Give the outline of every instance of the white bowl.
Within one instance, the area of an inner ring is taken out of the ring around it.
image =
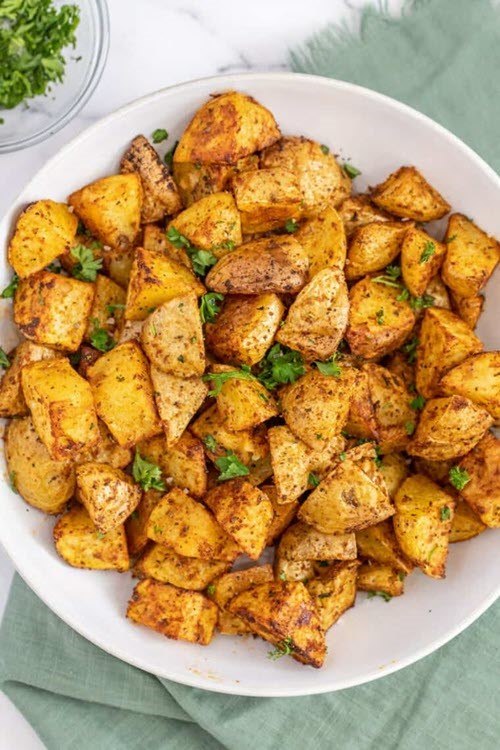
[[[492,530],[468,542],[451,546],[446,580],[436,581],[416,572],[407,579],[406,594],[389,602],[360,595],[356,604],[328,633],[329,654],[321,671],[302,666],[288,658],[275,662],[265,658],[270,646],[259,640],[217,636],[208,648],[170,640],[125,619],[126,606],[133,584],[130,575],[76,570],[66,565],[55,552],[51,535],[53,520],[26,506],[5,482],[1,487],[2,517],[0,539],[22,577],[54,612],[79,633],[114,656],[159,676],[208,690],[252,696],[293,696],[338,690],[376,679],[417,661],[457,635],[490,606],[500,594],[500,537]],[[280,73],[236,75],[200,80],[166,89],[127,105],[88,129],[51,159],[26,188],[0,226],[0,238],[5,246],[13,219],[23,204],[46,196],[64,201],[71,191],[96,178],[116,171],[121,153],[132,137],[141,132],[149,136],[156,127],[166,127],[171,133],[167,148],[181,132],[196,109],[213,93],[232,87],[251,94],[272,110],[284,133],[303,134],[326,144],[343,159],[349,158],[363,173],[355,182],[358,190],[374,184],[402,164],[415,164],[456,209],[472,217],[489,232],[500,237],[500,179],[477,155],[454,136],[424,116],[391,99],[351,84],[310,76]],[[492,282],[479,332],[489,348],[499,348],[498,303],[495,322],[495,289]],[[9,343],[9,303],[3,303],[2,345]],[[0,289],[5,285],[11,274],[4,259],[0,269]]]

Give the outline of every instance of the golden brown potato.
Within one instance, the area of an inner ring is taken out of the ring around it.
[[[158,254],[165,254],[177,263],[185,266],[191,270],[192,265],[188,255],[183,247],[176,248],[168,239],[164,228],[159,227],[155,224],[147,224],[143,227],[141,247],[145,249],[147,253]]]
[[[142,494],[142,498],[134,512],[128,517],[125,523],[125,527],[128,547],[130,555],[134,557],[138,555],[150,542],[147,533],[147,525],[151,512],[162,496],[161,492],[154,490],[148,490]]]
[[[175,444],[163,452],[159,463],[167,480],[171,477],[175,486],[186,490],[195,497],[202,497],[207,489],[207,476],[204,447],[201,441],[186,431],[180,437]]]
[[[309,263],[306,253],[293,236],[274,236],[249,242],[223,257],[209,272],[206,277],[206,285],[210,290],[226,294],[261,294],[267,292],[297,294],[306,283]]]
[[[209,195],[223,191],[230,187],[232,177],[240,172],[258,169],[260,159],[256,153],[237,160],[235,164],[217,163],[185,162],[173,162],[173,175],[184,205],[189,206]]]
[[[374,461],[376,454],[373,445],[367,444],[346,453],[344,460],[337,461],[327,475],[307,498],[298,513],[299,519],[319,530],[328,534],[342,534],[363,529],[387,518],[394,513],[381,472],[377,468]]]
[[[415,411],[411,409],[407,390],[405,384],[398,376],[391,373],[385,368],[377,364],[365,363],[362,369],[368,374],[368,386],[376,428],[375,432],[381,451],[387,453],[404,450],[415,427]]]
[[[145,579],[137,584],[128,605],[127,617],[138,624],[148,627],[170,638],[206,645],[211,641],[217,620],[217,609],[216,605],[199,592],[183,590],[169,584],[149,579]]]
[[[220,609],[219,613],[218,626],[221,633],[228,634],[244,634],[252,631],[244,621],[228,612],[225,607],[236,595],[257,585],[273,581],[273,572],[270,565],[263,565],[222,574],[212,586],[213,592],[208,592]]]
[[[309,259],[309,278],[313,278],[321,270],[328,268],[343,270],[345,265],[347,249],[346,235],[341,217],[332,206],[328,206],[319,214],[303,222],[294,235],[305,251]]]
[[[180,555],[208,560],[219,560],[229,562],[233,562],[240,553],[239,548],[205,507],[178,488],[174,488],[158,502],[150,513],[147,525],[147,534],[150,539],[171,548]]]
[[[428,308],[424,315],[419,335],[419,344],[417,349],[416,382],[417,390],[427,399],[442,393],[440,381],[443,375],[452,368],[470,356],[482,351],[483,345],[479,338],[474,334],[466,323],[452,312],[439,308]]]
[[[168,229],[173,227],[181,234],[186,237],[194,247],[212,252],[216,258],[220,258],[242,243],[242,235],[241,218],[233,197],[230,193],[218,192],[205,197],[196,202],[176,216],[168,225]]]
[[[246,481],[239,479],[235,479],[226,482],[208,492],[204,499],[207,506],[211,509],[220,525],[235,541],[239,548],[247,554],[251,559],[256,560],[260,557],[265,545],[274,515],[273,507],[266,494]]]
[[[484,295],[477,295],[470,297],[463,297],[452,292],[451,293],[453,310],[467,323],[471,329],[475,329],[476,326],[483,309],[485,300]]]
[[[315,576],[314,561],[290,561],[282,558],[276,553],[274,561],[274,565],[275,579],[283,581],[300,581],[305,584],[310,579]]]
[[[467,473],[469,480],[460,491],[460,494],[487,527],[500,527],[500,440],[488,431],[477,444],[460,462],[459,467]]]
[[[407,574],[411,572],[413,568],[413,564],[405,557],[400,548],[394,532],[393,523],[391,519],[387,519],[375,525],[356,532],[356,543],[359,556],[401,572]]]
[[[103,257],[104,267],[110,278],[121,287],[125,289],[128,287],[132,265],[135,254],[135,249],[131,247],[126,250],[116,250],[112,249],[106,251]]]
[[[139,578],[151,578],[164,583],[169,583],[182,589],[195,590],[203,590],[216,578],[225,572],[229,566],[227,562],[203,560],[179,555],[167,547],[159,544],[152,544],[144,553],[135,565],[134,572]]]
[[[449,480],[449,472],[452,467],[456,463],[455,459],[449,459],[442,461],[435,461],[417,457],[412,460],[412,465],[417,473],[426,475],[436,483],[442,485],[447,485]]]
[[[141,333],[141,341],[144,351],[151,362],[157,369],[175,376],[183,378],[201,376],[205,369],[205,352],[202,328],[196,294],[192,293],[176,297],[164,303],[150,314],[144,322]]]
[[[486,431],[493,424],[493,419],[487,411],[477,406],[470,400],[461,396],[455,395],[448,397],[438,398],[428,401],[423,410],[415,433],[407,448],[407,452],[411,455],[435,461],[445,460],[461,456],[471,450],[479,441]]]
[[[340,205],[338,209],[339,214],[343,222],[348,238],[356,229],[369,223],[390,221],[392,217],[386,212],[376,206],[370,199],[369,195],[360,194],[347,197]]]
[[[163,372],[152,366],[150,373],[153,386],[156,404],[166,438],[166,443],[168,448],[175,445],[193,417],[203,403],[208,392],[208,386],[199,378],[180,378]]]
[[[14,320],[23,335],[36,343],[71,352],[76,351],[82,342],[95,293],[95,285],[46,271],[40,271],[20,281],[14,300]]]
[[[445,374],[440,383],[441,391],[447,395],[457,394],[468,398],[475,403],[485,408],[496,420],[500,420],[500,351],[493,351],[476,354],[466,359]]]
[[[358,438],[378,440],[377,423],[375,417],[374,408],[370,395],[369,376],[370,370],[365,367],[359,369],[353,369],[352,373],[353,379],[353,387],[349,403],[349,412],[347,421],[345,427],[345,432],[351,436]]]
[[[134,246],[139,232],[143,195],[141,180],[138,174],[131,173],[122,175],[113,175],[98,180],[71,194],[68,199],[69,205],[73,207],[76,214],[90,231],[105,245],[119,251],[125,251]]]
[[[306,586],[315,604],[324,631],[328,630],[340,617],[345,611],[354,606],[356,594],[356,585],[357,571],[359,563],[356,559],[351,561],[339,562],[327,567],[321,575],[307,582]]]
[[[278,502],[276,486],[270,485],[262,485],[260,488],[267,496],[270,501],[273,508],[274,514],[271,525],[268,531],[268,535],[265,546],[271,546],[275,541],[285,530],[293,520],[300,504],[296,501],[284,504]]]
[[[420,228],[413,226],[408,228],[401,246],[401,268],[403,281],[410,293],[416,296],[422,296],[426,291],[429,283],[438,272],[446,252],[446,245],[436,240]]]
[[[205,328],[206,344],[219,359],[240,364],[253,365],[262,360],[271,345],[284,313],[284,307],[278,296],[269,293],[255,296],[227,296],[220,312],[215,322],[206,324]]]
[[[299,219],[302,213],[302,196],[297,177],[294,173],[281,167],[272,167],[262,169],[242,172],[233,178],[232,183],[236,204],[241,216],[242,233],[247,234],[270,231],[284,226],[287,221]]]
[[[407,477],[409,470],[405,459],[400,453],[390,453],[382,457],[379,463],[379,467],[383,475],[390,499],[394,499],[397,490],[402,482]]]
[[[418,344],[418,340],[417,336],[412,336],[404,345],[403,350],[394,352],[385,362],[386,368],[392,373],[400,378],[405,384],[409,393],[414,395],[415,372],[414,363],[416,356],[416,348]],[[406,348],[409,347],[410,351]]]
[[[427,477],[417,474],[407,478],[400,487],[395,498],[396,513],[393,519],[395,535],[403,553],[426,574],[434,578],[444,578],[449,539],[455,505],[455,500]]]
[[[465,501],[459,499],[456,506],[449,538],[450,543],[455,543],[468,540],[478,535],[486,530],[487,526],[483,523],[479,517]]]
[[[97,416],[89,384],[75,372],[66,358],[30,363],[23,368],[21,376],[24,395],[37,433],[53,459],[61,461],[76,457],[80,451],[92,448],[99,440]]]
[[[85,507],[98,531],[105,534],[118,526],[122,525],[126,519],[136,508],[141,498],[141,489],[123,471],[101,463],[93,462],[85,462],[76,467],[76,478],[78,493],[78,498]]]
[[[317,273],[298,295],[289,309],[287,317],[275,336],[277,341],[301,353],[307,361],[328,360],[335,352],[344,334],[348,322],[349,304],[348,292],[342,271],[336,269],[326,268]]]
[[[475,225],[473,221],[461,214],[453,214],[449,220],[445,238],[447,245],[447,251],[442,270],[443,280],[454,293],[466,298],[476,296],[485,285],[495,268],[499,260],[499,243]]]
[[[313,449],[321,449],[337,435],[343,428],[347,419],[349,408],[349,401],[352,390],[353,379],[347,368],[343,368],[340,377],[325,375],[315,368],[309,371],[292,384],[282,389],[281,395],[282,413],[286,423],[293,433]]]
[[[218,410],[229,430],[234,431],[251,429],[271,418],[279,415],[277,403],[272,394],[256,379],[248,380],[232,377],[221,383],[220,390],[216,396]],[[239,373],[233,367],[225,365],[213,365],[211,371],[214,375],[225,373]],[[217,381],[212,383],[215,387]]]
[[[186,294],[193,293],[199,296],[205,291],[203,286],[189,269],[173,260],[163,253],[147,251],[143,248],[137,248],[135,254],[130,273],[130,282],[128,287],[125,315],[128,320],[143,320],[153,309],[170,300]]]
[[[69,210],[67,205],[49,200],[41,200],[27,206],[18,219],[8,249],[8,261],[18,276],[22,278],[41,270],[61,255],[69,250],[75,242],[78,220]]]
[[[346,333],[346,337],[353,354],[370,359],[379,358],[397,349],[405,342],[415,323],[415,316],[407,301],[397,299],[400,295],[401,290],[377,282],[367,276],[355,284],[350,291],[350,306],[349,323]]]
[[[92,461],[107,464],[117,469],[123,469],[132,461],[132,450],[119,446],[115,441],[104,423],[98,419],[98,425],[99,439],[97,443],[88,450],[81,452],[77,459],[77,463],[87,462]]]
[[[161,432],[161,423],[156,410],[152,383],[150,378],[148,363],[137,342],[129,341],[119,345],[99,358],[88,370],[88,376],[95,402],[97,413],[107,426],[112,435],[121,447],[130,447],[138,442]]]
[[[407,232],[411,226],[407,222],[371,222],[354,230],[349,243],[345,273],[347,280],[353,280],[383,269],[393,261],[398,255]]]
[[[167,167],[163,164],[154,148],[143,135],[138,135],[133,140],[121,160],[120,167],[121,172],[125,174],[136,173],[140,178],[142,186],[143,197],[141,209],[141,223],[160,221],[166,215],[171,215],[178,212],[182,207],[177,187]]]
[[[216,404],[202,413],[190,426],[191,432],[204,442],[208,456],[213,460],[220,456],[225,455],[226,451],[233,451],[237,456],[247,467],[267,457],[269,451],[266,431],[263,425],[251,430],[230,431],[227,427],[217,408]],[[218,447],[216,453],[210,450],[204,440],[209,436],[213,437]]]
[[[56,461],[51,458],[46,448],[38,436],[30,416],[12,420],[7,427],[4,440],[8,476],[12,487],[27,503],[48,514],[58,514],[63,510],[67,501],[72,497],[75,486],[75,474],[73,465],[68,461]]]
[[[288,528],[283,535],[279,544],[277,551],[278,556],[284,560],[298,561],[303,562],[311,560],[355,560],[357,555],[355,535],[353,533],[337,534],[324,533],[302,522],[297,522]]]
[[[123,311],[125,307],[126,294],[124,290],[111,279],[98,273],[94,286],[95,290],[95,294],[90,312],[84,337],[86,341],[91,342],[91,338],[92,334],[95,329],[103,329],[111,333],[120,323],[123,318]]]
[[[280,133],[274,117],[269,111],[250,96],[234,91],[230,91],[211,98],[198,110],[185,130],[174,153],[174,164],[179,162],[222,163],[234,164],[240,159],[263,149],[278,140]]]
[[[322,666],[326,652],[326,645],[320,620],[311,597],[302,582],[284,581],[260,584],[238,594],[228,604],[229,611],[246,622],[253,631],[276,646],[275,655],[289,654],[298,661],[316,667]]]
[[[283,138],[277,143],[263,151],[261,155],[261,166],[266,168],[275,167],[280,167],[294,173],[298,181],[302,198],[304,214],[312,216],[322,212],[329,205],[336,207],[351,193],[351,181],[337,162],[333,154],[316,142],[303,137],[288,136]]]
[[[97,570],[114,570],[121,572],[128,570],[130,566],[124,527],[120,525],[106,534],[98,532],[84,507],[76,504],[70,510],[60,517],[54,527],[53,533],[56,549],[60,556],[70,565],[74,567]]]
[[[451,310],[451,305],[449,293],[439,274],[438,274],[432,278],[426,288],[424,297],[428,296],[433,298],[432,305],[436,308],[443,308],[447,310]],[[417,315],[422,315],[421,311],[418,311]]]
[[[378,563],[366,563],[361,565],[357,573],[357,586],[358,590],[372,592],[379,594],[385,594],[387,599],[394,596],[402,595],[404,591],[404,577],[402,573],[398,573],[389,566]]]
[[[442,218],[450,210],[450,206],[440,194],[428,183],[420,172],[414,166],[403,166],[387,177],[385,181],[374,188],[371,192],[370,199],[379,207],[388,211],[396,216],[422,222],[426,222]]]
[[[9,356],[11,364],[4,373],[0,383],[0,417],[8,417],[23,416],[29,413],[22,389],[21,374],[23,367],[32,362],[59,358],[63,355],[50,348],[26,340],[21,342]]]

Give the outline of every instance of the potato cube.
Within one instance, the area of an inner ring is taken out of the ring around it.
[[[339,562],[327,567],[321,575],[307,582],[306,586],[316,606],[323,630],[328,630],[340,617],[345,611],[354,606],[356,595],[356,583],[359,561],[355,560]]]
[[[399,254],[404,239],[409,228],[409,223],[387,221],[370,223],[364,225],[354,230],[349,242],[345,272],[347,280],[353,280],[383,269],[394,261]]]
[[[208,386],[199,378],[181,378],[165,373],[152,366],[150,373],[157,407],[165,435],[168,449],[174,446],[180,438],[192,418],[203,403],[208,392]]]
[[[229,562],[204,560],[179,555],[167,547],[159,544],[154,544],[147,549],[135,565],[134,573],[143,578],[151,578],[164,583],[169,583],[182,589],[195,590],[203,590],[216,578],[227,571],[229,567]]]
[[[236,431],[250,429],[279,414],[276,400],[268,390],[256,379],[245,380],[232,377],[222,382],[220,390],[216,397],[218,410],[229,430]],[[213,374],[232,373],[236,372],[234,367],[223,365],[214,365],[211,369]]]
[[[271,503],[274,513],[273,519],[270,527],[268,531],[268,535],[265,546],[271,546],[275,541],[285,530],[293,520],[299,507],[299,503],[296,501],[284,504],[279,503],[277,497],[277,489],[272,485],[262,485],[260,488],[267,496]]]
[[[202,497],[207,489],[207,476],[204,447],[201,441],[186,431],[173,446],[167,449],[161,457],[160,462],[163,473],[167,478],[171,477],[175,486],[186,490],[195,497]]]
[[[98,274],[95,282],[95,294],[90,312],[85,335],[85,340],[91,342],[91,337],[93,332],[96,328],[103,329],[111,333],[123,318],[123,311],[125,306],[126,294],[124,290],[111,279],[101,274]]]
[[[22,389],[21,374],[23,367],[32,362],[54,359],[64,356],[60,353],[47,347],[26,340],[21,342],[9,356],[11,363],[0,381],[0,417],[8,417],[24,416],[29,413]]]
[[[356,542],[359,556],[401,572],[407,574],[413,569],[413,565],[403,554],[398,544],[394,531],[392,521],[388,519],[377,524],[356,532]]]
[[[233,175],[248,170],[259,169],[259,154],[252,154],[237,160],[234,164],[222,163],[180,162],[174,159],[173,166],[173,175],[184,205],[188,207],[209,195],[223,191],[229,188]]]
[[[440,485],[447,485],[449,482],[449,470],[456,464],[456,460],[453,458],[445,460],[433,460],[417,457],[411,462],[413,467],[417,473],[426,475],[433,481]]]
[[[470,297],[463,297],[452,292],[451,294],[453,310],[467,323],[471,329],[475,329],[484,306],[485,299],[483,295],[477,295]]]
[[[210,595],[216,603],[220,609],[218,623],[219,631],[225,634],[242,634],[252,632],[248,625],[241,619],[231,614],[225,609],[230,600],[240,593],[260,584],[273,581],[273,572],[270,565],[262,565],[223,574],[212,584],[213,591]]]
[[[440,194],[430,185],[419,171],[414,166],[403,166],[387,177],[385,181],[374,188],[371,192],[370,198],[378,207],[386,210],[396,216],[422,222],[426,222],[442,218],[450,210],[450,206]]]
[[[128,547],[131,556],[135,556],[142,552],[149,543],[149,539],[147,535],[147,526],[151,512],[162,497],[162,493],[155,490],[148,490],[142,494],[142,498],[135,510],[126,520],[125,525]]]
[[[497,241],[488,235],[478,227],[469,219],[461,214],[453,214],[449,220],[445,238],[447,245],[447,251],[442,270],[443,280],[454,293],[466,298],[476,296],[485,285],[495,268],[499,260],[499,246]]]
[[[294,173],[279,166],[243,172],[233,177],[232,185],[238,210],[241,216],[242,232],[246,234],[265,232],[283,227],[288,220],[300,218],[302,211],[301,205],[302,197],[298,181]]]
[[[460,494],[487,527],[500,527],[500,440],[488,431],[474,448],[460,462],[460,468],[466,471],[470,479],[460,491]]]
[[[447,395],[457,394],[467,398],[486,409],[496,420],[500,420],[500,351],[493,351],[476,354],[466,359],[445,374],[441,380],[440,385],[441,391]]]
[[[122,471],[111,466],[95,462],[88,462],[78,465],[76,471],[76,477],[78,492],[78,498],[85,507],[98,531],[104,534],[113,529],[123,524],[126,519],[136,508],[141,498],[141,489]]]
[[[455,543],[468,540],[476,536],[485,531],[487,527],[481,520],[468,503],[460,499],[458,499],[453,518],[449,539],[450,543]]]
[[[241,223],[240,216],[233,197],[230,193],[218,192],[202,198],[180,213],[171,221],[168,228],[174,227],[177,231],[188,239],[193,247],[212,252],[216,258],[220,258],[242,243]],[[172,247],[171,243],[167,243]]]
[[[294,235],[305,251],[309,259],[309,278],[313,278],[318,272],[326,268],[336,269],[342,271],[345,265],[347,249],[345,230],[342,220],[338,212],[332,206],[327,206],[320,214],[303,222]]]
[[[409,440],[409,435],[414,428],[415,412],[410,406],[410,401],[405,384],[400,378],[379,365],[368,363],[362,366],[368,377],[368,383],[370,398],[373,408],[373,413],[376,426],[375,432],[381,451],[385,453],[404,450]]]
[[[421,296],[425,293],[429,283],[438,272],[446,252],[446,245],[436,240],[419,227],[411,226],[407,231],[403,239],[401,250],[401,265],[402,275],[405,285],[413,296]]]
[[[81,343],[85,332],[95,293],[94,285],[47,271],[40,271],[20,281],[14,300],[14,320],[23,335],[36,343],[72,352],[77,350]]]
[[[350,399],[348,418],[345,427],[345,432],[351,436],[357,438],[378,440],[378,426],[375,417],[374,406],[371,399],[370,388],[370,370],[367,366],[362,368],[353,370],[353,387]]]
[[[147,253],[160,254],[165,254],[174,261],[179,264],[183,265],[192,271],[192,265],[188,255],[183,247],[176,248],[167,238],[165,229],[155,224],[146,224],[143,228],[143,232],[141,245]]]
[[[299,581],[305,584],[315,575],[314,561],[291,561],[281,557],[279,554],[275,554],[274,567],[275,579],[283,581]]]
[[[357,588],[362,591],[366,591],[384,595],[387,600],[394,596],[402,595],[404,591],[404,574],[396,571],[389,566],[378,563],[364,563],[359,569],[357,573]]]
[[[279,544],[277,553],[281,559],[294,561],[325,560],[355,560],[357,555],[355,537],[353,533],[339,534],[330,534],[324,533],[302,522],[297,522],[288,528],[284,533]]]
[[[91,449],[82,451],[77,458],[78,463],[93,461],[96,462],[106,464],[117,469],[124,469],[132,460],[132,450],[119,446],[115,441],[104,423],[98,419],[99,440]]]
[[[265,427],[260,426],[253,430],[229,431],[215,404],[202,413],[190,427],[191,432],[204,442],[209,456],[213,461],[227,451],[233,451],[242,462],[247,466],[267,457],[269,451]],[[205,440],[209,436],[213,437],[218,446],[218,451],[212,452],[207,446]]]
[[[74,567],[97,570],[115,570],[121,572],[128,570],[130,566],[124,527],[120,525],[104,535],[98,532],[86,510],[83,506],[75,505],[66,513],[60,517],[54,527],[53,535],[57,552],[68,564]]]
[[[344,225],[347,236],[350,237],[356,229],[369,223],[389,221],[393,218],[390,214],[379,208],[373,203],[368,195],[364,194],[348,196],[341,204],[338,209],[339,215]]]

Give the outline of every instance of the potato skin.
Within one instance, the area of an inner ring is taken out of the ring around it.
[[[78,492],[78,498],[85,507],[98,531],[104,534],[117,527],[122,525],[128,516],[134,511],[141,499],[141,489],[124,472],[111,466],[96,462],[85,462],[76,467],[76,477]]]
[[[277,553],[280,559],[302,562],[310,560],[355,560],[357,554],[355,537],[353,533],[337,534],[328,534],[320,531],[300,521],[290,526],[284,533],[278,546]]]
[[[384,182],[378,185],[371,191],[370,198],[378,207],[386,210],[396,216],[422,222],[426,222],[442,218],[450,210],[450,206],[440,194],[428,183],[420,172],[414,166],[403,166],[388,176]]]
[[[485,408],[493,417],[496,421],[500,421],[500,352],[491,351],[472,355],[446,373],[442,378],[440,382],[441,391],[447,395],[457,394],[468,398],[475,403]]]
[[[223,574],[218,578],[213,587],[214,591],[210,596],[216,603],[219,608],[218,628],[222,634],[243,634],[252,632],[250,628],[244,621],[228,612],[226,606],[236,595],[259,584],[273,581],[273,571],[270,565],[262,565]]]
[[[67,502],[73,496],[75,485],[75,476],[74,467],[70,461],[56,461],[52,459],[36,432],[31,418],[28,416],[10,421],[5,433],[5,453],[8,475],[14,488],[27,503],[46,513],[55,514],[61,513]]]
[[[207,385],[199,378],[181,378],[164,372],[153,366],[150,371],[156,405],[166,439],[166,444],[168,448],[175,446],[192,418],[203,403],[209,390]]]
[[[56,549],[60,556],[70,565],[77,568],[100,570],[115,570],[122,573],[130,568],[130,563],[125,534],[124,527],[119,526],[104,535],[98,532],[84,507],[76,504],[57,520],[53,532]]]
[[[422,296],[426,291],[427,287],[431,280],[438,272],[447,250],[446,245],[438,241],[419,228],[413,226],[408,228],[401,246],[401,267],[403,280],[410,293],[416,296]]]
[[[460,468],[466,471],[471,479],[460,492],[461,496],[468,504],[486,526],[500,528],[500,440],[488,431],[471,451],[460,462]]]
[[[338,212],[331,206],[327,206],[321,213],[302,222],[298,230],[295,234],[297,241],[301,244],[309,259],[309,278],[313,278],[317,273],[325,268],[343,270],[345,265],[347,249],[346,234],[342,220]]]
[[[22,389],[21,376],[22,368],[32,362],[58,358],[63,355],[48,347],[26,340],[20,342],[13,352],[9,354],[11,365],[4,373],[0,383],[0,417],[7,417],[26,416],[29,412]]]
[[[354,230],[349,242],[346,269],[346,279],[350,281],[380,270],[392,263],[400,251],[402,243],[409,228],[408,223],[387,221],[381,222],[368,223]]]
[[[494,238],[490,237],[470,220],[461,214],[453,214],[449,220],[445,238],[447,245],[447,251],[442,270],[443,280],[454,293],[466,298],[476,296],[485,285],[499,261],[499,244]]]
[[[159,544],[153,544],[143,554],[134,567],[134,573],[140,578],[151,578],[158,581],[171,584],[182,589],[201,591],[216,578],[227,571],[229,564],[225,562],[204,560],[181,556],[168,548]]]
[[[302,211],[301,203],[302,199],[298,181],[294,173],[280,167],[271,167],[239,173],[233,177],[232,185],[237,207],[241,217],[242,232],[247,235],[254,233],[270,231],[284,226],[287,220],[300,218]]]

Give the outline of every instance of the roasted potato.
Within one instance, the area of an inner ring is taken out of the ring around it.
[[[162,453],[159,463],[165,476],[172,479],[175,486],[186,490],[195,497],[202,497],[207,489],[207,475],[204,449],[201,441],[185,430],[176,443]]]
[[[226,192],[217,192],[201,199],[177,215],[169,224],[169,229],[174,228],[179,233],[188,239],[193,247],[212,252],[216,258],[220,258],[242,243],[242,229],[240,215],[232,195]]]
[[[274,565],[275,579],[285,581],[299,581],[305,583],[315,576],[314,561],[292,561],[282,558],[276,553],[274,561]]]
[[[123,311],[125,307],[126,293],[119,285],[109,278],[99,273],[94,284],[95,292],[84,337],[87,342],[91,342],[93,332],[97,329],[103,329],[111,333],[120,323],[123,318]]]
[[[483,295],[477,295],[470,297],[463,297],[452,292],[451,295],[453,311],[458,315],[467,323],[471,329],[475,328],[483,310],[485,299]]]
[[[126,519],[125,526],[128,548],[130,554],[133,558],[142,552],[150,542],[147,533],[147,525],[151,512],[162,496],[161,492],[154,490],[148,490],[142,494],[142,498],[133,513]]]
[[[129,284],[132,266],[135,255],[135,249],[131,247],[125,250],[107,250],[103,257],[104,267],[107,273],[112,280],[122,288],[127,289]]]
[[[91,461],[106,464],[117,469],[124,469],[132,460],[132,451],[119,445],[113,438],[105,424],[100,420],[98,420],[98,426],[99,438],[98,442],[89,449],[82,451],[78,457],[78,463]]]
[[[179,555],[167,547],[159,544],[153,544],[143,554],[137,562],[134,568],[134,573],[141,578],[150,578],[165,583],[169,583],[182,589],[195,590],[199,591],[205,589],[213,580],[227,571],[229,564],[222,561],[214,561],[198,559]]]
[[[389,566],[378,563],[365,563],[358,568],[357,575],[357,586],[358,590],[371,592],[384,595],[388,598],[401,595],[403,594],[404,586],[404,574],[397,572]]]
[[[448,291],[439,274],[436,274],[427,285],[423,299],[432,297],[432,305],[436,308],[443,308],[447,310],[451,310],[451,303]],[[422,315],[421,311],[418,311],[418,315]]]
[[[283,535],[278,546],[277,553],[281,559],[302,562],[313,560],[352,560],[357,558],[356,541],[353,533],[330,534],[322,532],[302,522],[297,522],[288,528]]]
[[[268,530],[268,535],[265,546],[271,546],[275,541],[283,533],[293,520],[300,504],[296,501],[284,504],[278,502],[276,486],[263,484],[265,485],[260,486],[261,491],[265,493],[270,501],[273,508],[274,514],[271,524]]]
[[[409,471],[405,458],[400,453],[391,453],[382,456],[379,462],[379,469],[381,470],[387,489],[390,498],[394,499],[397,490],[402,482],[407,476]]]
[[[186,266],[190,271],[192,268],[192,264],[183,246],[175,247],[167,238],[165,229],[155,224],[147,224],[143,227],[142,238],[140,246],[144,248],[147,253],[158,254],[165,254],[178,264]]]
[[[287,221],[296,221],[302,215],[302,196],[297,177],[293,172],[281,167],[271,167],[262,169],[243,172],[234,176],[232,183],[236,204],[241,216],[242,233],[247,234],[265,232],[283,227]]]
[[[218,410],[229,430],[234,431],[251,429],[271,418],[279,415],[278,405],[272,394],[256,379],[239,379],[238,372],[233,367],[225,365],[212,365],[211,374],[217,376],[229,373],[236,374],[236,377],[230,377],[226,380],[221,380],[220,389],[216,394],[217,406]],[[213,384],[218,384],[216,379]]]
[[[26,416],[29,412],[22,389],[21,374],[23,367],[32,362],[54,359],[64,356],[62,354],[48,347],[36,344],[30,341],[26,340],[19,343],[13,352],[9,355],[10,365],[4,373],[0,383],[0,417],[7,417]]]
[[[376,222],[365,224],[354,230],[349,242],[345,272],[347,280],[354,280],[380,270],[391,264],[398,255],[410,226],[407,222]]]
[[[378,440],[377,423],[375,417],[374,407],[371,400],[369,380],[370,368],[363,367],[352,371],[353,386],[349,402],[349,409],[348,418],[345,427],[345,432],[350,436],[362,439],[373,440]]]
[[[119,572],[123,572],[129,569],[130,565],[125,533],[123,526],[119,526],[105,534],[98,532],[85,508],[79,505],[74,505],[70,510],[60,517],[54,527],[53,533],[56,549],[60,556],[70,565],[74,567],[98,570],[115,570]]]
[[[87,510],[91,519],[98,531],[104,534],[123,524],[126,519],[136,508],[141,498],[141,489],[121,470],[108,465],[96,462],[85,462],[76,467],[76,478],[78,494],[78,498]]]
[[[476,226],[474,222],[461,214],[453,214],[449,220],[445,238],[447,250],[442,270],[443,280],[454,293],[466,298],[475,296],[482,290],[495,268],[499,260],[499,247],[498,242]]]
[[[69,210],[67,205],[49,200],[41,200],[27,206],[18,219],[8,247],[8,260],[18,276],[23,278],[43,269],[58,257],[69,250],[75,242],[78,220]]]
[[[256,153],[237,160],[234,164],[220,163],[180,162],[173,161],[173,175],[184,205],[188,207],[209,195],[223,191],[230,187],[232,177],[240,172],[257,169],[259,165],[259,158]]]
[[[446,245],[438,241],[419,228],[413,226],[408,228],[401,246],[401,268],[403,281],[410,293],[418,297],[425,293],[430,282],[438,272],[446,252]]]
[[[349,196],[342,202],[338,208],[338,212],[344,225],[347,236],[350,237],[355,230],[360,227],[370,223],[390,221],[392,216],[376,206],[370,199],[369,195],[359,194]]]
[[[373,407],[373,414],[375,425],[375,434],[382,453],[389,453],[404,450],[415,427],[415,411],[411,408],[407,390],[403,381],[384,367],[371,363],[366,363],[362,368],[368,376],[368,386],[370,401]]]
[[[378,207],[386,210],[396,216],[421,222],[427,222],[441,218],[450,211],[450,206],[442,196],[430,185],[419,171],[414,166],[403,166],[387,177],[385,181],[371,190],[370,198]]]
[[[413,564],[405,556],[400,548],[394,532],[393,523],[392,519],[387,519],[377,524],[356,532],[356,543],[358,551],[358,555],[362,558],[367,559],[405,574],[410,573],[413,568]]]
[[[226,606],[236,595],[257,585],[273,581],[273,572],[270,565],[263,565],[222,574],[212,586],[213,593],[208,592],[220,609],[218,620],[218,629],[225,634],[244,634],[252,631],[244,621],[228,612]]]
[[[489,527],[500,527],[500,440],[488,431],[469,453],[460,461],[459,466],[461,470],[466,472],[468,480],[464,487],[460,490],[460,494],[485,525]]]
[[[253,430],[244,430],[232,431],[228,429],[216,405],[214,405],[202,413],[190,426],[191,432],[204,442],[209,457],[214,460],[220,456],[225,455],[226,451],[233,451],[241,461],[247,467],[267,457],[269,451],[265,426],[258,427]],[[206,441],[208,435],[214,439],[218,447],[215,453],[208,448]]]
[[[294,235],[305,251],[309,259],[309,278],[313,278],[319,271],[328,268],[343,270],[345,265],[347,249],[346,235],[341,217],[332,206],[328,206],[319,214],[303,222]]]
[[[180,438],[192,418],[203,403],[208,392],[208,386],[199,378],[180,378],[163,372],[152,366],[150,373],[156,405],[166,439],[167,448],[174,446]]]
[[[345,611],[354,606],[356,594],[356,585],[357,571],[359,564],[358,560],[342,561],[327,567],[321,575],[307,582],[306,586],[316,606],[323,630],[328,630],[340,617]]]
[[[496,420],[500,420],[500,351],[494,351],[476,354],[466,359],[449,371],[440,380],[440,390],[447,395],[457,394],[465,397],[486,409]]]
[[[474,537],[485,531],[487,527],[481,520],[468,503],[459,499],[456,506],[449,538],[450,543],[455,543],[465,541]]]
[[[455,459],[439,460],[430,460],[423,458],[417,457],[412,460],[412,466],[417,473],[426,475],[436,483],[443,486],[448,484],[449,478],[449,471],[456,463]]]

